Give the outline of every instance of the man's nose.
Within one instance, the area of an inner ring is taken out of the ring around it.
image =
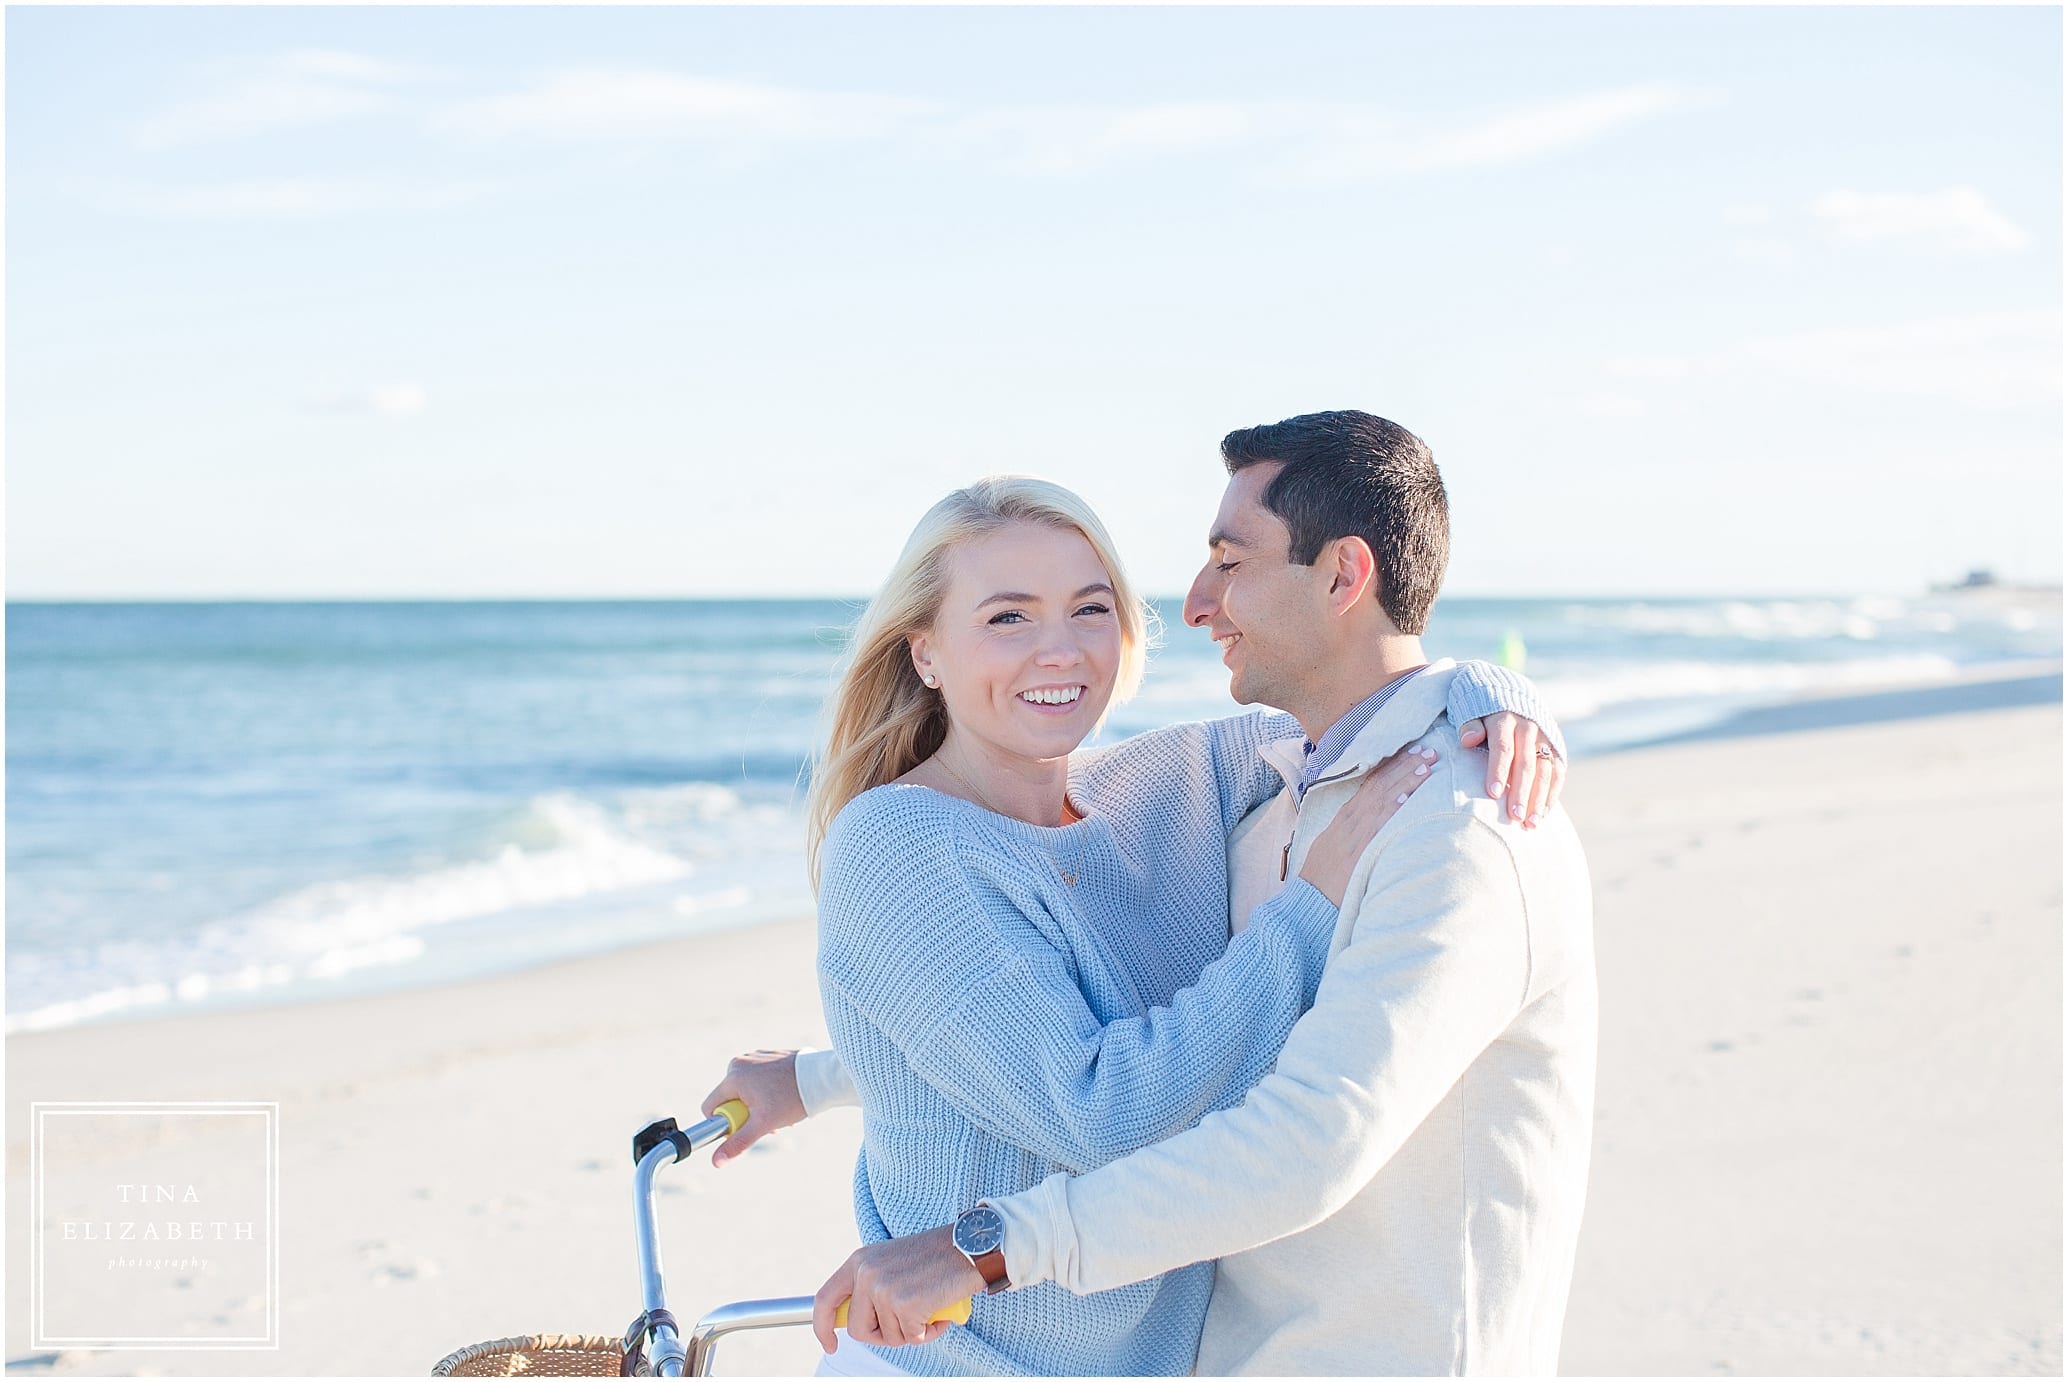
[[[1212,571],[1203,567],[1193,581],[1183,603],[1183,620],[1187,625],[1203,627],[1210,621],[1219,604],[1212,593]]]

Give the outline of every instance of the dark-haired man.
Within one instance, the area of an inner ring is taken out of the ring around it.
[[[1481,792],[1486,754],[1464,749],[1443,711],[1451,664],[1426,665],[1419,641],[1448,556],[1444,487],[1426,445],[1393,422],[1346,410],[1231,433],[1222,446],[1230,479],[1184,616],[1220,643],[1237,700],[1280,706],[1299,719],[1307,738],[1267,748],[1288,786],[1231,837],[1234,918],[1276,889],[1370,769],[1408,744],[1438,749],[1438,768],[1371,843],[1350,883],[1324,982],[1269,1075],[1237,1107],[1209,1115],[1192,1129],[1078,1177],[1060,1175],[963,1217],[1003,1231],[1002,1266],[1013,1287],[1053,1280],[1081,1293],[1112,1288],[1210,1257],[1221,1259],[1197,1363],[1201,1374],[1553,1372],[1588,1174],[1597,1017],[1589,882],[1578,839],[1561,812],[1530,828]],[[895,1333],[988,1282],[948,1227],[863,1248],[819,1293],[823,1313],[848,1294]]]

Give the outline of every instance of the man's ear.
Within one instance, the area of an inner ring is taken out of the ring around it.
[[[1357,607],[1362,600],[1376,597],[1378,576],[1375,556],[1366,540],[1355,535],[1339,538],[1328,544],[1320,556],[1320,562],[1332,566],[1328,598],[1331,614],[1342,615]]]

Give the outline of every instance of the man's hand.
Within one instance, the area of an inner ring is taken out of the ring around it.
[[[1556,804],[1566,773],[1566,762],[1555,754],[1539,755],[1539,747],[1549,750],[1549,737],[1541,735],[1535,722],[1505,710],[1492,715],[1467,721],[1460,729],[1460,747],[1471,748],[1486,744],[1489,752],[1488,795],[1498,801],[1506,792],[1509,815],[1533,829]]]
[[[721,1167],[766,1135],[802,1121],[806,1115],[795,1076],[795,1050],[757,1050],[731,1059],[724,1077],[703,1100],[701,1108],[706,1118],[714,1114],[719,1104],[729,1099],[740,1099],[749,1109],[749,1118],[714,1151],[712,1165]]]
[[[867,1245],[853,1253],[816,1293],[812,1329],[826,1354],[836,1349],[834,1314],[841,1301],[849,1301],[848,1334],[857,1342],[886,1346],[926,1343],[938,1338],[951,1325],[927,1322],[951,1306],[986,1290],[983,1274],[952,1244],[952,1226],[944,1226],[915,1235]]]

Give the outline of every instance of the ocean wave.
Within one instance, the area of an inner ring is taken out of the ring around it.
[[[1759,641],[1833,639],[1871,640],[1880,637],[1888,624],[1906,623],[1911,612],[1909,601],[1891,597],[1867,597],[1851,600],[1716,601],[1690,605],[1638,602],[1622,605],[1568,605],[1562,613],[1573,627],[1607,629],[1625,633]]]
[[[641,837],[659,830],[678,839],[701,833],[697,854],[738,856],[773,825],[790,819],[780,807],[747,804],[731,789],[701,782],[628,793],[619,811],[570,793],[542,793],[509,822],[503,841],[488,856],[399,875],[368,875],[314,884],[164,942],[129,939],[106,941],[82,955],[18,957],[27,964],[12,976],[21,991],[88,990],[8,1015],[8,1032],[44,1030],[145,1007],[194,1003],[307,981],[333,980],[365,970],[408,965],[426,952],[425,932],[440,926],[687,880],[699,873],[699,863]],[[753,901],[753,889],[731,884],[679,895],[659,905],[680,917],[735,910]]]
[[[2023,633],[2040,630],[2047,621],[2031,602],[1951,596],[1909,597],[1875,595],[1849,598],[1677,602],[1575,603],[1564,606],[1560,614],[1567,628],[1643,636],[1733,640],[1754,643],[1946,638],[1970,633],[1987,641],[2000,632]]]
[[[1963,673],[1961,665],[1944,656],[1923,654],[1830,662],[1756,663],[1691,661],[1634,663],[1619,667],[1591,669],[1583,676],[1547,675],[1539,679],[1539,689],[1550,709],[1562,721],[1582,721],[1614,706],[1631,702],[1713,700],[1723,703],[1787,698],[1805,693],[1933,683],[1954,679]]]

